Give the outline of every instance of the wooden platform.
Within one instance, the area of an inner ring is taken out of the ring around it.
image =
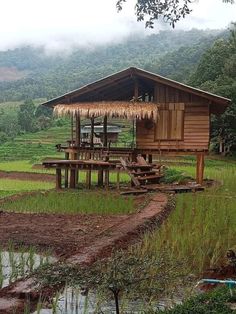
[[[117,185],[119,185],[119,170],[117,167],[117,163],[108,161],[94,160],[60,160],[54,159],[56,160],[45,160],[42,165],[46,168],[56,168],[56,189],[62,189],[62,170],[64,170],[64,174],[65,180],[64,187],[66,188],[70,187],[75,189],[78,184],[79,178],[79,171],[84,170],[86,171],[86,182],[87,188],[91,188],[91,175],[92,171],[98,171],[98,185],[101,186],[104,184],[108,187],[109,183],[109,171],[117,169],[117,181]]]
[[[151,191],[157,191],[169,193],[186,193],[191,192],[204,191],[205,188],[198,184],[185,185],[167,184],[169,185],[163,184],[151,184],[142,186],[141,187]]]

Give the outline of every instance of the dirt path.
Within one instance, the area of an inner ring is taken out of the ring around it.
[[[0,242],[2,247],[7,247],[10,242],[14,244],[16,248],[22,246],[22,245],[27,247],[34,246],[40,251],[48,250],[57,257],[70,256],[79,250],[89,245],[94,238],[97,238],[116,225],[129,218],[128,215],[111,216],[99,215],[83,215],[79,214],[73,215],[43,214],[24,214],[20,213],[0,212]]]
[[[0,218],[0,242],[6,244],[10,239],[17,245],[35,245],[39,248],[43,248],[50,247],[54,253],[63,258],[65,262],[75,265],[90,265],[96,260],[101,257],[108,256],[114,248],[124,248],[139,239],[141,234],[152,227],[161,224],[168,215],[171,209],[167,205],[168,200],[166,194],[157,193],[152,195],[150,202],[140,211],[134,214],[118,216],[73,215],[36,215],[5,213],[1,213]],[[32,277],[24,280],[20,280],[5,288],[0,291],[0,313],[13,313],[13,307],[18,314],[23,313],[23,300],[30,299],[36,302],[43,293],[49,289],[39,291]]]
[[[55,182],[55,175],[46,173],[39,173],[21,172],[13,171],[9,172],[0,170],[0,178],[13,179],[29,181],[42,181],[51,182]]]

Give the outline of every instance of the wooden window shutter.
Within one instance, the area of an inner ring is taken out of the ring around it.
[[[162,109],[162,107],[159,111],[159,118],[157,122],[156,130],[155,135],[155,140],[181,140],[183,139],[184,131],[184,107],[185,107],[183,103],[178,103],[176,104],[172,103],[165,106],[169,109]]]
[[[157,123],[155,135],[155,139],[159,140],[163,140],[168,139],[168,134],[169,116],[169,110],[161,110],[163,109],[159,110],[159,117]]]

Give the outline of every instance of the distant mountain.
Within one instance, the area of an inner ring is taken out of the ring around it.
[[[91,48],[78,48],[73,50],[70,55],[58,55],[50,56],[45,54],[43,48],[22,47],[17,49],[0,52],[0,101],[32,99],[42,97],[51,98],[115,72],[130,66],[136,66],[180,81],[187,82],[191,74],[195,69],[204,51],[209,48],[217,38],[229,36],[227,31],[211,30],[204,31],[194,29],[190,31],[162,31],[155,35],[151,35],[146,37],[132,37],[121,43],[114,43],[104,46],[99,46]]]

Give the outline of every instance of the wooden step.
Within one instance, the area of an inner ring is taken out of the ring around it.
[[[143,171],[137,172],[133,171],[132,174],[136,176],[152,175],[154,175],[156,174],[156,171],[150,171],[152,170],[148,171]]]
[[[135,195],[147,193],[148,191],[147,189],[143,188],[141,189],[132,189],[120,192],[121,195],[127,195],[131,194]]]
[[[163,175],[151,175],[149,176],[138,177],[136,178],[140,181],[144,181],[149,180],[159,179],[163,177]]]

